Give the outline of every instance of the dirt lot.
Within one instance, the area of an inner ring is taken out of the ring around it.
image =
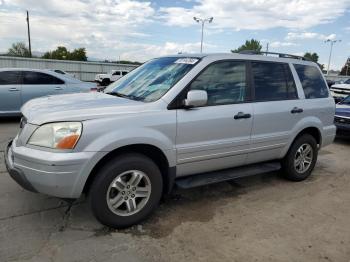
[[[283,180],[275,173],[257,176],[185,191],[175,190],[172,195],[163,200],[159,209],[147,222],[127,230],[117,231],[103,227],[94,219],[84,198],[77,201],[70,209],[63,200],[28,192],[19,187],[8,175],[3,164],[3,151],[7,141],[17,133],[18,120],[3,120],[0,125],[0,261],[168,261],[337,261],[350,261],[350,140],[336,140],[334,144],[324,149],[320,153],[318,164],[312,176],[304,182],[294,183]]]

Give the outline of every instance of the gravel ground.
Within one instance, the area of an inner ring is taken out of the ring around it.
[[[176,190],[169,196],[164,199],[155,214],[144,223],[125,230],[114,230],[104,227],[95,220],[84,198],[80,199],[70,206],[65,202],[59,199],[25,191],[10,178],[5,169],[3,161],[3,150],[8,140],[16,135],[18,123],[18,119],[6,119],[0,123],[0,261],[168,261],[323,261],[350,262],[350,166],[349,162],[350,140],[338,140],[320,152],[318,163],[313,174],[308,180],[299,183],[284,181],[276,172],[189,190]]]

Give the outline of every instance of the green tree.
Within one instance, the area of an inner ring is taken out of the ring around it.
[[[340,72],[340,75],[350,76],[350,57],[349,57],[346,62],[344,66],[342,68]]]
[[[308,59],[316,63],[318,63],[318,61],[319,57],[317,53],[306,52],[304,55],[304,58]]]
[[[46,52],[42,57],[43,58],[49,59],[68,60],[83,61],[87,61],[86,50],[87,49],[83,48],[74,49],[71,53],[66,47],[62,46],[58,46],[56,50]]]
[[[11,48],[8,49],[7,55],[11,56],[24,57],[30,57],[30,54],[29,50],[25,44],[26,43],[21,42],[17,42],[12,44]]]
[[[231,52],[235,53],[239,53],[239,52],[247,50],[252,51],[260,52],[262,48],[261,42],[255,39],[250,39],[252,40],[246,40],[245,44],[242,45],[236,49],[235,50],[231,50]]]
[[[77,48],[79,49],[74,49],[68,56],[70,60],[83,61],[87,61],[86,50],[85,48]]]

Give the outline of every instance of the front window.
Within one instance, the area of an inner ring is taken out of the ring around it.
[[[165,57],[163,58],[154,59],[137,68],[107,87],[104,92],[113,95],[124,97],[135,100],[147,102],[157,101],[160,98],[185,75],[192,69],[199,60],[198,58]]]

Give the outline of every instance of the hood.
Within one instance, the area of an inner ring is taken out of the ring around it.
[[[62,121],[80,121],[97,118],[106,117],[110,117],[115,115],[133,113],[138,113],[147,111],[151,111],[147,103],[131,100],[97,92],[92,93],[81,93],[61,95],[48,96],[31,100],[24,105],[21,110],[23,115],[26,117],[28,122],[30,123],[39,125],[47,122]]]
[[[335,84],[331,86],[331,88],[335,88],[346,89],[350,89],[350,84]]]
[[[350,117],[350,105],[342,104],[337,104],[336,106],[336,110],[335,114],[339,116]]]

